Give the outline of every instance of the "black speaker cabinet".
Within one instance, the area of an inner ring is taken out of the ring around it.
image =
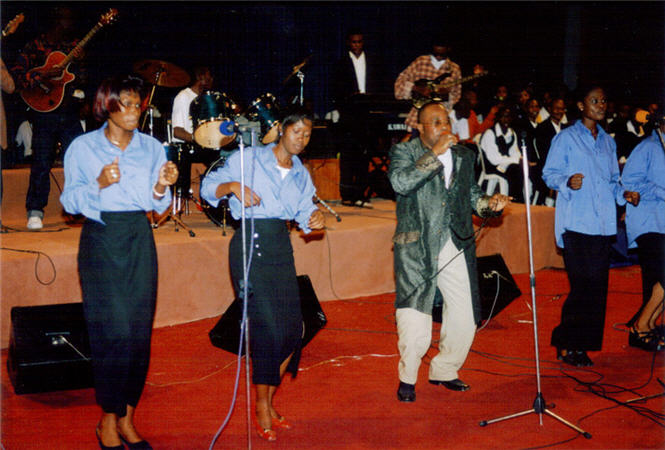
[[[514,280],[500,254],[486,256],[477,258],[477,269],[481,307],[481,320],[485,321],[495,316],[516,298],[520,296],[521,292]],[[437,289],[437,294],[433,308],[433,320],[440,323],[443,300]]]
[[[242,319],[242,301],[236,298],[227,309],[221,317],[215,326],[209,333],[209,337],[213,346],[217,347],[235,354],[238,353],[240,338],[240,330]],[[306,275],[302,275],[297,277],[300,292],[301,308],[305,331],[302,343],[302,347],[308,344],[320,329],[325,326],[327,319],[321,307],[312,285],[310,278]],[[244,344],[240,351],[243,356],[245,351]]]
[[[10,343],[7,363],[9,376],[16,394],[21,394],[93,387],[92,370],[88,337],[84,320],[82,303],[61,304],[26,307],[12,307],[11,312],[11,322]]]

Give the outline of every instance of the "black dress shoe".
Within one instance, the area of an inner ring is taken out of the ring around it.
[[[471,387],[460,379],[455,379],[453,380],[444,381],[438,380],[429,380],[430,383],[434,385],[441,385],[451,390],[456,391],[467,391]]]
[[[579,350],[575,353],[577,353],[577,357],[578,365],[581,367],[589,367],[594,365],[594,364],[587,354],[585,350]]]
[[[399,401],[404,402],[414,402],[416,398],[415,389],[415,385],[402,382],[400,382],[399,387],[397,393],[397,397]]]
[[[557,348],[557,359],[567,364],[577,367],[588,367],[594,365],[592,361],[584,350],[569,350]]]

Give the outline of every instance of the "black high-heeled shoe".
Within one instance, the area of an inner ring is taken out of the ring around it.
[[[128,449],[133,450],[154,450],[151,446],[146,440],[142,440],[138,442],[134,443],[130,443],[123,435],[119,433],[120,438],[127,447]]]
[[[634,327],[630,329],[629,338],[629,346],[639,348],[648,351],[662,351],[665,347],[663,340],[663,336],[655,329],[644,332],[637,331]]]
[[[114,446],[106,446],[102,443],[100,433],[98,428],[95,429],[95,434],[99,445],[101,450],[125,450],[125,446],[121,444],[122,445]]]

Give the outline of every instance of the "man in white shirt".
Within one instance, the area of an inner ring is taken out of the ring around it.
[[[364,35],[358,31],[349,31],[346,42],[348,51],[336,64],[332,88],[335,111],[338,111],[339,121],[340,177],[340,192],[343,203],[358,206],[364,206],[368,203],[367,192],[369,183],[368,174],[369,160],[368,149],[369,145],[366,127],[366,110],[355,102],[359,95],[374,93],[375,86],[372,69],[375,67],[368,65],[367,59],[364,49]]]
[[[190,105],[198,95],[212,88],[213,78],[208,67],[202,66],[196,66],[192,72],[193,84],[179,92],[174,99],[171,120],[173,131],[173,142],[179,149],[181,159],[177,162],[180,175],[176,184],[176,189],[185,197],[189,197],[189,192],[191,181],[191,163],[197,161],[211,164],[216,158],[216,154],[211,150],[201,150],[195,153],[194,126],[190,111]]]
[[[191,103],[198,95],[207,90],[211,89],[213,81],[209,68],[201,66],[194,68],[193,73],[194,82],[191,86],[184,89],[179,92],[174,99],[172,114],[172,121],[174,142],[185,142],[194,143],[194,138],[193,133],[194,133],[192,120],[190,116],[190,107]]]

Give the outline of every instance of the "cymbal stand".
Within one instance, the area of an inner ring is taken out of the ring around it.
[[[299,69],[296,75],[298,77],[300,84],[300,91],[299,100],[300,106],[303,106],[304,102],[304,80],[305,76],[303,72]]]
[[[536,373],[537,391],[532,408],[509,415],[489,420],[483,420],[479,422],[479,426],[483,427],[493,423],[518,417],[532,413],[538,414],[541,427],[543,413],[550,416],[581,434],[587,439],[591,439],[592,435],[579,427],[555,414],[548,409],[541,390],[541,383],[539,358],[538,326],[537,321],[535,283],[533,248],[532,244],[530,202],[525,202],[526,209],[528,240],[530,271],[530,280],[532,307],[532,313],[534,340],[535,362]],[[525,199],[528,199],[528,185],[529,175],[528,161],[525,141],[525,137],[521,135],[522,147],[522,157],[524,188],[523,187]]]
[[[157,228],[168,219],[172,220],[174,224],[174,231],[179,231],[179,226],[188,231],[190,237],[195,237],[195,232],[185,224],[180,218],[182,210],[182,206],[186,199],[183,199],[182,190],[182,186],[177,186],[177,181],[175,185],[171,186],[173,199],[172,198],[171,210],[168,215],[166,215],[160,219],[157,223],[153,224],[153,228]],[[178,148],[177,155],[178,160],[176,165],[180,166],[182,154],[182,148]]]
[[[150,124],[151,134],[152,137],[152,110],[151,106],[156,87],[158,84],[162,75],[166,70],[162,67],[155,72],[155,80],[152,87],[148,102],[148,107],[150,110],[151,120]],[[143,130],[145,126],[145,122],[148,115],[147,113],[143,119],[141,126],[141,130]]]

